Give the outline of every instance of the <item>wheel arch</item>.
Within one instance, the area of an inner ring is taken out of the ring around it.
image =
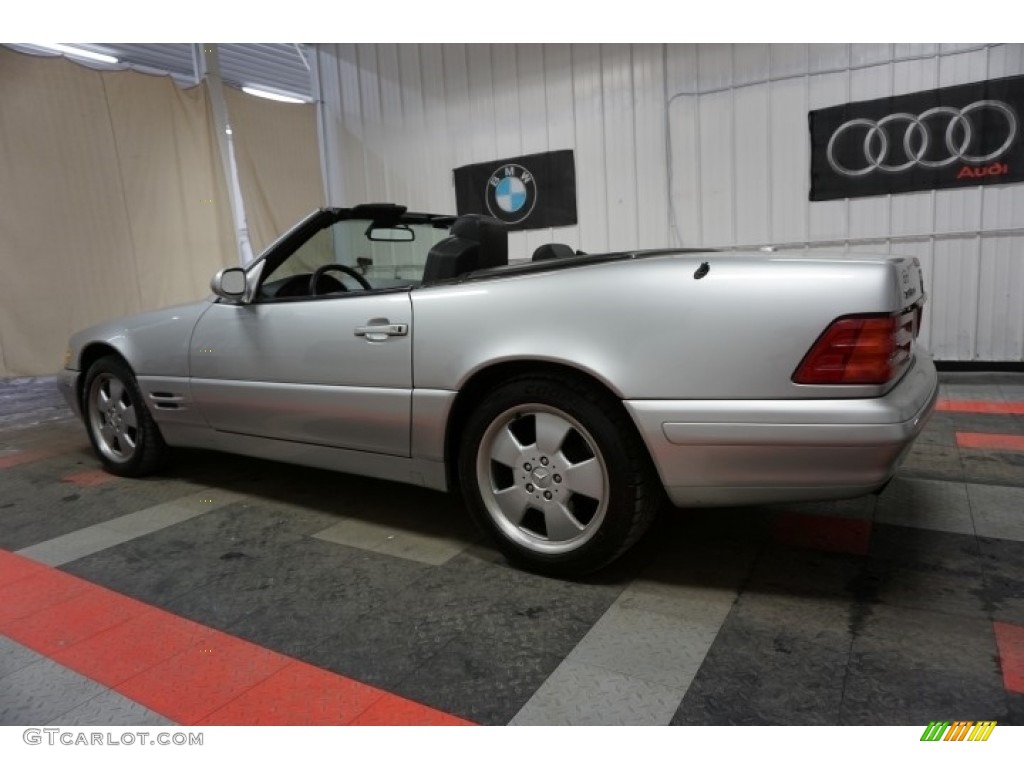
[[[473,372],[462,385],[449,411],[445,432],[444,451],[447,480],[449,489],[458,489],[458,465],[462,431],[474,408],[490,392],[502,383],[514,377],[526,375],[560,375],[574,380],[578,383],[594,387],[606,395],[622,409],[646,449],[646,444],[635,423],[622,403],[622,397],[606,382],[591,372],[563,363],[539,359],[517,359],[492,363]]]
[[[134,368],[125,356],[123,352],[107,342],[98,341],[87,344],[82,350],[79,356],[79,368],[80,374],[77,378],[77,388],[76,395],[79,405],[84,407],[84,388],[86,375],[90,367],[98,360],[104,357],[113,356],[120,360],[134,372]]]

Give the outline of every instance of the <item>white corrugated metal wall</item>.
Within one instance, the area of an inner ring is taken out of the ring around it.
[[[926,270],[931,303],[922,337],[940,360],[1024,360],[1024,190],[1018,185],[925,192],[842,201],[809,202],[808,110],[854,101],[1024,73],[1024,45],[317,45],[328,199],[333,205],[388,199],[422,210],[454,211],[453,168],[464,164],[566,147],[576,150],[579,226],[513,234],[510,255],[525,259],[537,245],[554,240],[590,251],[668,245],[735,247],[778,244],[801,250],[918,255]]]
[[[466,164],[543,151],[572,148],[576,153],[579,225],[575,227],[512,234],[510,258],[527,258],[538,245],[555,240],[589,251],[664,246],[668,241],[664,47],[657,45],[319,45],[317,58],[325,121],[328,200],[337,205],[379,200],[401,202],[412,209],[454,213],[453,168]]]

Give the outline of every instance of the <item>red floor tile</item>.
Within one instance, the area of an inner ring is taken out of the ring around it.
[[[1000,452],[1005,451],[1015,452],[1024,450],[1024,435],[957,432],[956,437],[958,446],[963,448],[984,449]]]
[[[103,589],[93,588],[81,591],[68,600],[32,613],[25,617],[8,622],[3,627],[4,633],[12,639],[42,654],[49,656],[114,626],[123,623],[139,613],[145,607],[142,603]]]
[[[113,687],[149,669],[198,644],[208,642],[216,631],[146,605],[136,616],[105,631],[94,635],[71,647],[54,653],[52,659],[109,687]]]
[[[383,697],[352,721],[350,725],[367,726],[404,725],[425,726],[452,725],[473,725],[473,723],[439,711],[413,701],[392,695],[388,695]]]
[[[11,638],[181,724],[337,724],[361,721],[365,724],[468,724],[463,720],[212,629],[0,549],[0,630]]]
[[[73,483],[80,486],[87,487],[91,487],[101,485],[117,479],[115,476],[101,469],[93,469],[70,474],[63,477],[61,481]]]
[[[195,724],[287,665],[292,659],[223,633],[214,631],[207,639],[115,687],[118,692],[181,724]]]
[[[88,589],[88,583],[69,576],[57,570],[47,568],[28,577],[0,587],[0,630],[4,630],[11,621],[19,619],[72,599],[84,592]]]
[[[1024,402],[979,401],[975,400],[939,400],[936,405],[936,410],[954,412],[988,414],[1024,414]]]
[[[50,570],[46,567],[28,559],[0,549],[0,588],[17,581]]]
[[[998,650],[1000,664],[1002,669],[1004,687],[1007,691],[1024,695],[1024,626],[999,622],[995,622],[993,626]]]
[[[847,518],[831,518],[787,512],[781,514],[775,524],[774,535],[776,540],[788,546],[823,551],[863,555],[867,553],[872,529],[872,521]]]
[[[380,690],[299,661],[294,661],[201,721],[200,725],[346,725],[382,698],[390,695]]]

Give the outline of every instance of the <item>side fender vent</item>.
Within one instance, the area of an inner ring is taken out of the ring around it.
[[[158,410],[185,410],[184,399],[182,396],[169,392],[152,392],[149,396],[152,406]]]

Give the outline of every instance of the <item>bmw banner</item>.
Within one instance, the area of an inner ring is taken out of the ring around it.
[[[817,201],[937,189],[1024,181],[1024,145],[1021,122],[1024,111],[1024,77],[1016,76],[824,108],[810,112],[811,160],[810,200]]]
[[[454,170],[457,208],[458,215],[474,213],[486,214],[504,221],[510,230],[534,229],[573,225],[577,223],[576,191],[574,155],[572,150],[559,150],[464,166]]]

